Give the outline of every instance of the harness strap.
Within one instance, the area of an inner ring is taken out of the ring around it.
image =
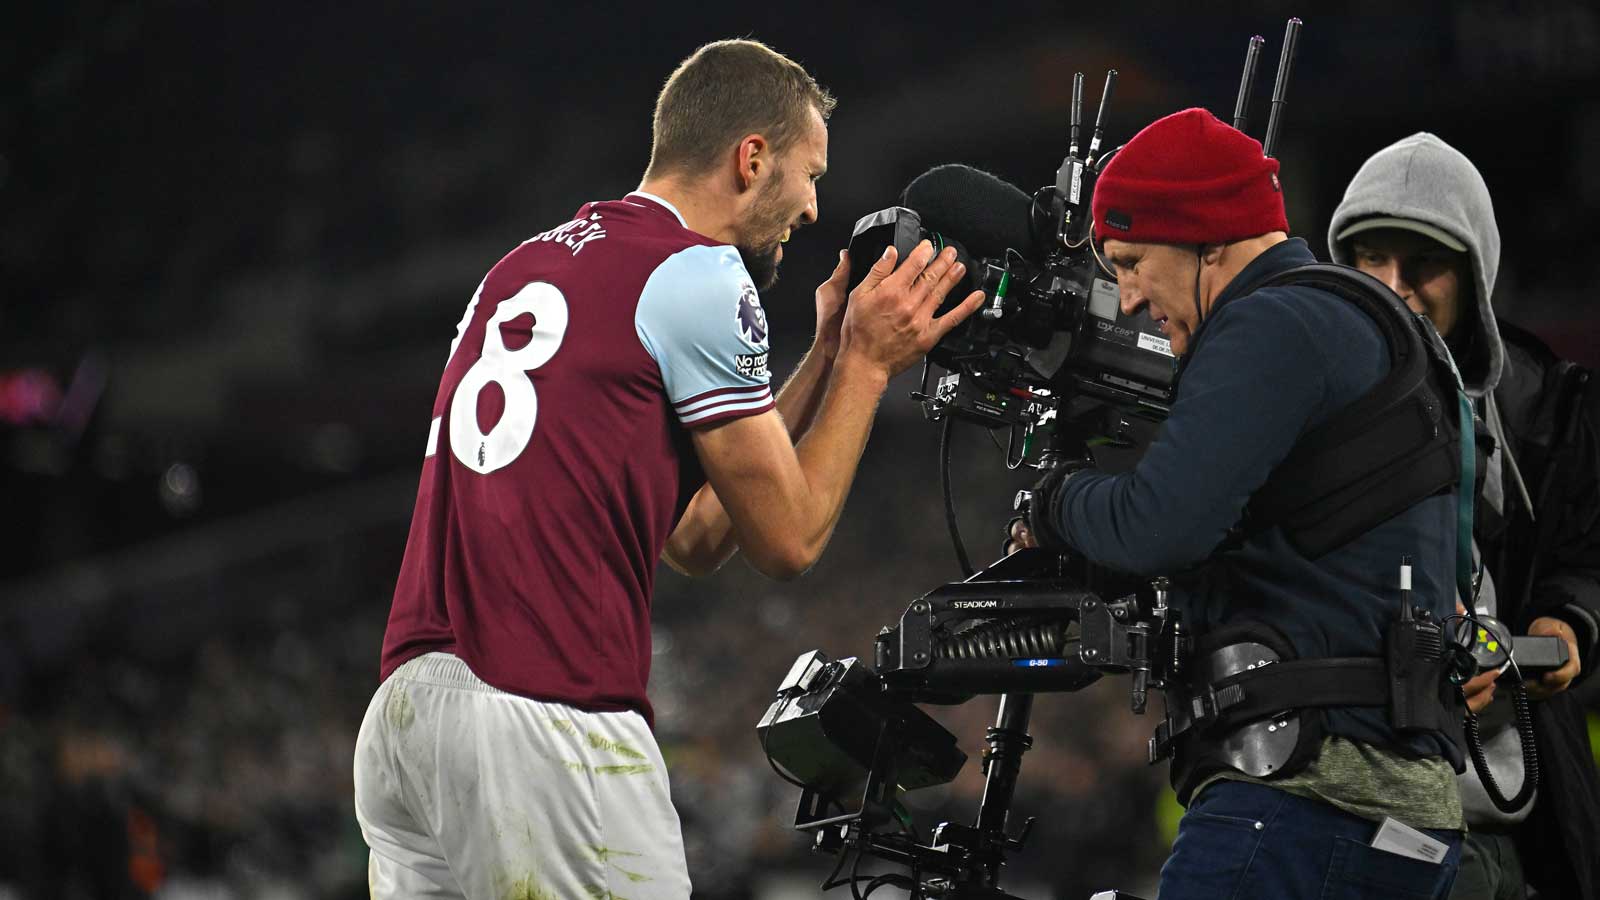
[[[1273,662],[1225,678],[1187,696],[1176,691],[1170,692],[1166,720],[1158,725],[1151,743],[1152,763],[1170,753],[1172,742],[1187,731],[1231,727],[1291,710],[1312,707],[1387,707],[1391,696],[1386,660],[1374,657],[1337,657]]]

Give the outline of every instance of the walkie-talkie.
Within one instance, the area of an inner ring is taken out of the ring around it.
[[[1398,617],[1386,631],[1385,644],[1390,688],[1391,722],[1400,730],[1431,728],[1437,723],[1426,713],[1438,704],[1442,668],[1445,663],[1443,626],[1426,610],[1414,610],[1412,599],[1412,560],[1409,555],[1402,557],[1400,572],[1401,608]]]

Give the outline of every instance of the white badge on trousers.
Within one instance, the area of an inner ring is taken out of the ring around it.
[[[1431,837],[1420,831],[1386,817],[1369,845],[1376,849],[1435,864],[1442,863],[1449,851],[1448,845]]]

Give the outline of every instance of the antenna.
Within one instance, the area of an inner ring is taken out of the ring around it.
[[[1078,72],[1073,75],[1072,98],[1070,109],[1070,130],[1069,157],[1078,157],[1083,98],[1084,73]]]
[[[1056,224],[1056,239],[1064,246],[1071,246],[1070,233],[1073,229],[1074,211],[1082,199],[1082,181],[1085,165],[1078,157],[1081,128],[1084,76],[1082,72],[1074,73],[1070,119],[1070,141],[1068,154],[1057,173],[1052,211]]]
[[[1107,73],[1105,84],[1099,104],[1093,133],[1087,154],[1086,163],[1091,166],[1102,141],[1104,115],[1112,95],[1117,74],[1117,69],[1110,69]]]
[[[1263,150],[1265,157],[1272,157],[1281,123],[1281,114],[1284,103],[1297,45],[1298,36],[1303,23],[1300,18],[1296,17],[1288,20],[1276,78]]]
[[[1253,92],[1253,85],[1261,51],[1265,38],[1257,34],[1249,39],[1246,58],[1232,122],[1232,127],[1242,132],[1246,128],[1249,106]]]

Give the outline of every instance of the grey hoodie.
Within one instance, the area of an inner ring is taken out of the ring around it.
[[[1480,173],[1465,155],[1430,133],[1420,132],[1379,150],[1360,167],[1330,222],[1329,249],[1337,263],[1352,264],[1350,242],[1336,239],[1348,226],[1368,217],[1388,216],[1419,220],[1449,233],[1467,247],[1472,271],[1476,316],[1461,318],[1474,324],[1475,335],[1452,343],[1469,348],[1465,357],[1456,359],[1468,395],[1481,401],[1478,408],[1495,441],[1496,451],[1490,459],[1482,499],[1497,511],[1502,511],[1507,474],[1530,510],[1534,507],[1507,437],[1494,394],[1505,365],[1505,350],[1492,307],[1492,294],[1499,265],[1501,242],[1488,189]],[[1493,612],[1491,586],[1489,610]]]
[[[1467,157],[1432,134],[1420,132],[1377,151],[1357,172],[1332,218],[1329,235],[1330,254],[1337,263],[1353,264],[1350,242],[1336,239],[1351,224],[1374,216],[1399,217],[1427,223],[1451,235],[1467,247],[1474,280],[1476,316],[1461,318],[1477,328],[1471,339],[1451,342],[1469,348],[1466,357],[1456,359],[1467,393],[1479,401],[1479,408],[1497,447],[1488,463],[1482,500],[1499,511],[1503,509],[1506,474],[1514,481],[1528,507],[1532,508],[1493,395],[1505,366],[1505,351],[1491,304],[1500,253],[1500,238],[1488,189],[1479,172]],[[1523,772],[1515,728],[1506,727],[1510,722],[1509,703],[1499,697],[1482,715],[1487,758],[1500,786],[1509,795],[1520,789]],[[1470,766],[1460,778],[1463,805],[1470,824],[1509,824],[1527,817],[1533,802],[1510,816],[1498,811],[1490,802],[1475,769]],[[1494,615],[1497,607],[1493,582],[1486,571],[1476,605],[1480,612]]]
[[[1420,221],[1438,227],[1468,247],[1474,281],[1477,333],[1471,358],[1456,360],[1469,394],[1475,398],[1490,393],[1499,382],[1504,364],[1504,349],[1490,301],[1499,265],[1501,242],[1487,185],[1469,159],[1437,137],[1421,131],[1384,148],[1367,160],[1353,178],[1332,218],[1329,235],[1330,251],[1335,262],[1352,264],[1349,242],[1339,242],[1336,236],[1351,224],[1373,216],[1393,216]]]

